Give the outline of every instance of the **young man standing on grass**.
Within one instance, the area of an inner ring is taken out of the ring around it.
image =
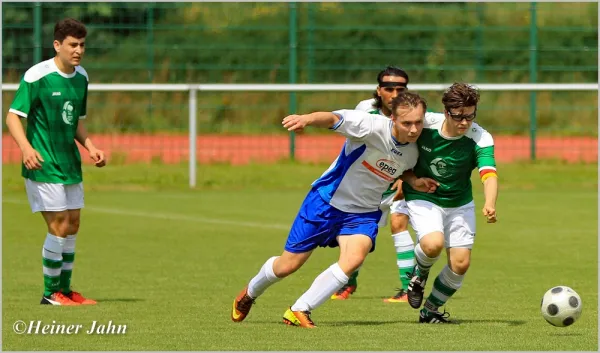
[[[390,214],[390,226],[396,252],[396,262],[401,286],[393,296],[383,299],[388,303],[407,303],[407,291],[409,280],[409,276],[414,266],[414,243],[408,230],[408,212],[401,187],[402,182],[399,178],[384,194],[381,207],[385,215]],[[406,90],[409,79],[408,74],[400,68],[388,66],[377,75],[378,86],[373,95],[373,99],[361,101],[355,109],[365,111],[372,114],[391,117],[392,101],[397,95]],[[350,277],[348,283],[332,296],[331,299],[343,300],[348,299],[356,290],[358,285],[357,280],[359,271],[357,270]],[[387,222],[387,217],[382,217],[381,227]]]
[[[308,259],[316,247],[340,247],[339,260],[319,275],[305,293],[284,313],[283,320],[285,324],[309,328],[316,327],[311,318],[311,312],[329,299],[331,295],[347,283],[348,277],[361,265],[368,253],[374,250],[381,215],[380,204],[383,193],[388,189],[390,183],[415,165],[418,153],[415,142],[421,133],[426,106],[425,102],[418,94],[405,92],[394,99],[392,119],[354,110],[341,110],[333,112],[320,112],[304,115],[290,115],[283,120],[283,126],[290,131],[302,131],[307,125],[332,129],[345,136],[346,141],[339,156],[322,176],[314,182],[299,211],[291,229],[282,255],[270,258],[234,300],[231,317],[234,322],[240,322],[247,316],[255,300],[270,286],[299,269]],[[427,192],[435,190],[436,184],[434,180],[412,178],[411,182],[414,188]]]
[[[84,206],[81,160],[76,141],[86,148],[97,167],[103,167],[106,163],[103,151],[96,148],[88,136],[84,121],[87,109],[88,79],[86,71],[79,65],[84,55],[87,30],[83,24],[73,19],[68,18],[56,23],[54,30],[54,41],[55,57],[37,64],[27,70],[21,81],[6,118],[7,127],[22,153],[23,164],[22,169],[27,196],[33,213],[41,212],[48,228],[42,251],[44,290],[40,304],[59,305],[86,305],[97,304],[94,300],[86,298],[70,288],[75,252],[75,244],[80,222],[80,211]],[[20,118],[27,118],[27,132],[23,127]]]
[[[470,264],[471,250],[474,243],[476,231],[476,220],[471,181],[472,170],[477,168],[483,185],[485,199],[482,213],[487,219],[487,223],[496,223],[496,204],[498,188],[493,138],[487,131],[472,121],[476,118],[479,93],[474,87],[464,83],[455,83],[443,94],[444,113],[427,113],[423,131],[417,142],[419,149],[419,157],[414,172],[409,171],[402,188],[407,201],[411,225],[415,231],[419,240],[415,248],[416,265],[408,288],[408,300],[411,307],[418,309],[422,304],[425,285],[428,278],[430,269],[438,259],[443,248],[446,248],[448,263],[435,279],[431,292],[420,312],[419,323],[447,323],[449,314],[445,311],[440,313],[438,308],[444,305],[461,286]],[[409,180],[417,177],[427,177],[435,179],[440,184],[435,193],[424,193],[413,188]]]

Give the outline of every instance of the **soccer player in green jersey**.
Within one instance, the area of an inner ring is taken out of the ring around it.
[[[8,130],[21,150],[23,159],[22,174],[30,206],[33,213],[40,211],[48,227],[42,253],[44,288],[41,304],[60,305],[86,305],[97,304],[94,300],[86,298],[70,288],[75,252],[75,244],[80,222],[80,209],[84,207],[81,160],[76,141],[86,148],[97,167],[103,167],[106,163],[103,152],[94,146],[83,123],[86,116],[88,85],[88,74],[79,64],[85,52],[86,27],[81,23],[69,18],[56,23],[54,30],[54,41],[55,57],[37,64],[27,70],[22,79],[6,118]],[[23,127],[20,118],[27,118],[27,132]]]
[[[471,250],[475,240],[476,228],[475,206],[473,201],[471,175],[473,169],[478,169],[483,185],[485,200],[482,212],[488,223],[496,223],[496,203],[498,188],[493,138],[486,130],[473,121],[476,117],[479,94],[476,88],[464,83],[455,83],[443,94],[444,113],[427,113],[423,131],[417,142],[419,149],[419,156],[413,175],[404,180],[403,191],[407,202],[411,224],[419,239],[415,249],[416,264],[408,289],[408,301],[412,308],[420,308],[423,301],[423,293],[430,269],[440,256],[442,249],[446,248],[448,262],[435,279],[432,290],[420,312],[419,323],[447,323],[449,314],[439,312],[438,308],[444,305],[461,286],[470,264]],[[435,179],[439,184],[435,193],[423,193],[413,189],[407,181],[415,177],[427,177]]]
[[[396,254],[399,278],[401,286],[393,296],[384,299],[384,302],[393,303],[402,303],[407,302],[407,289],[410,278],[406,275],[411,273],[414,266],[414,243],[408,230],[408,212],[401,187],[402,182],[399,178],[395,183],[391,184],[382,201],[382,209],[384,213],[380,224],[382,228],[387,221],[387,215],[390,214],[390,226]],[[361,101],[354,109],[365,111],[371,114],[380,115],[391,117],[391,108],[392,100],[401,92],[407,89],[409,77],[405,71],[397,67],[388,66],[378,74],[377,79],[378,85],[373,94],[374,98]],[[332,296],[331,299],[343,300],[347,299],[357,290],[357,284],[358,270],[350,276],[348,283]]]

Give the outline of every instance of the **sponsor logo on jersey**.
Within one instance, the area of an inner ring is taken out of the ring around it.
[[[395,162],[390,160],[385,159],[381,159],[377,161],[377,167],[383,172],[387,173],[391,175],[394,175],[398,169],[398,167]]]
[[[62,118],[64,123],[69,125],[73,125],[74,121],[74,107],[72,103],[73,102],[67,101],[63,104],[62,111]]]
[[[378,159],[374,166],[369,163],[365,160],[362,163],[365,167],[375,174],[384,179],[391,182],[395,180],[394,176],[400,169],[399,165],[395,162],[391,160],[387,159]]]
[[[391,151],[393,153],[400,156],[404,155],[402,153],[402,152],[396,149],[392,148]]]
[[[60,96],[61,94],[61,92],[54,92],[53,91],[52,96]]]
[[[429,152],[433,151],[432,150],[432,149],[423,145],[422,144],[421,148],[426,151]]]
[[[439,177],[443,176],[448,173],[448,167],[447,169],[448,164],[440,157],[433,159],[430,163],[430,168],[431,170],[434,175]]]

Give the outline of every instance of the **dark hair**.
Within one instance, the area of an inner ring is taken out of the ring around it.
[[[382,82],[383,77],[388,76],[396,76],[401,77],[405,79],[407,85],[409,82],[409,77],[407,73],[403,70],[397,67],[393,66],[388,66],[379,73],[377,77],[378,84],[379,86]],[[382,99],[378,95],[376,89],[373,94],[375,101],[373,105],[374,108],[381,109],[383,105]]]
[[[399,107],[418,108],[420,105],[423,109],[423,113],[427,111],[427,104],[426,100],[417,93],[413,92],[405,91],[401,91],[392,101],[392,114],[396,115],[394,114]]]
[[[455,83],[447,89],[444,93],[442,98],[442,102],[446,110],[457,108],[476,106],[478,103],[480,98],[479,91],[474,87],[466,83]]]
[[[74,19],[70,18],[66,18],[58,22],[57,22],[54,28],[54,39],[62,43],[67,36],[71,36],[77,39],[85,38],[87,35],[87,30],[85,26],[80,22]]]

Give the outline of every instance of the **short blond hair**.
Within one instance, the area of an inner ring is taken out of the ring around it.
[[[401,91],[392,101],[392,114],[394,115],[398,108],[405,108],[414,109],[422,106],[424,112],[428,111],[427,110],[427,103],[425,99],[418,94],[413,92],[405,91]]]

